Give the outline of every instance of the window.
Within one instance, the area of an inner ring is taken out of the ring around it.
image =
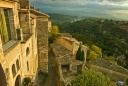
[[[0,8],[0,31],[2,42],[3,45],[10,40],[12,40],[12,34],[13,30],[11,29],[10,18],[10,9],[4,9]]]
[[[62,71],[64,73],[69,71],[70,64],[69,66],[69,64],[67,65],[61,65]]]
[[[14,78],[16,74],[16,72],[15,65],[13,63],[12,68],[12,72]]]
[[[26,50],[26,56],[28,56],[30,51],[29,47],[27,47]]]
[[[29,72],[29,64],[27,60],[27,69]]]
[[[17,58],[16,64],[17,68],[17,72],[20,68],[19,61]]]

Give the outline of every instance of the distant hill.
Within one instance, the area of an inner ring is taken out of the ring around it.
[[[125,59],[124,60],[122,56],[122,61],[120,58],[120,60],[118,59],[118,64],[126,68],[128,68],[128,22],[124,21],[116,21],[104,19],[94,18],[89,18],[91,19],[87,19],[71,23],[68,23],[59,25],[60,32],[69,33],[75,38],[79,41],[81,41],[85,44],[89,46],[94,45],[95,45],[101,48],[103,53],[103,57],[109,60],[109,59],[113,59],[112,57],[116,58],[115,59],[116,62],[117,60],[117,58],[123,55]],[[105,57],[106,55],[107,57],[107,58]]]
[[[128,22],[123,22],[110,20],[102,19],[86,19],[84,20],[79,21],[71,23],[70,23],[63,25],[59,26],[61,32],[67,32],[73,35],[77,40],[82,41],[83,41],[83,43],[90,45],[95,44],[97,46],[101,47],[105,55],[106,54],[110,56],[113,56],[115,54],[119,55],[128,53],[128,32],[125,31],[127,28],[125,30],[119,27],[124,26],[122,27],[126,26],[126,27],[128,26]]]
[[[50,21],[51,20],[53,24],[58,24],[69,23],[81,20],[85,19],[85,17],[75,16],[67,15],[59,14],[47,13],[50,17]]]

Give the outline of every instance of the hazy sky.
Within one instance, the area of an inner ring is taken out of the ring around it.
[[[128,20],[128,0],[30,0],[31,4],[32,5],[44,12],[47,13],[54,13],[65,14],[74,15],[87,16],[94,17],[109,18],[113,19]]]

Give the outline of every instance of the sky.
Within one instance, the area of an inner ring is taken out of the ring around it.
[[[124,20],[128,21],[128,0],[30,0],[31,5],[35,7],[35,8],[39,8],[40,10],[41,11],[47,13],[55,13],[60,14],[73,15],[80,16],[91,17],[104,18],[113,19]]]

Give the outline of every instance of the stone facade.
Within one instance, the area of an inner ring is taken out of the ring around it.
[[[41,17],[37,17],[37,22],[36,20],[37,24],[37,29],[38,27],[37,32],[38,33],[37,36],[38,40],[37,38],[38,42],[38,47],[39,61],[38,66],[39,64],[39,70],[43,71],[44,72],[48,73],[48,31],[51,26],[51,24],[49,24],[48,17],[50,16],[45,17],[41,16],[43,17],[39,16]]]
[[[34,82],[37,74],[38,73],[38,69],[42,69],[42,71],[47,72],[48,70],[47,64],[48,60],[48,28],[50,28],[49,24],[48,23],[48,15],[40,12],[34,9],[30,9],[30,7],[29,0],[19,0],[19,3],[18,0],[0,0],[0,72],[2,75],[0,78],[0,86],[20,86],[24,85],[24,78],[29,77],[31,78],[32,82]],[[39,31],[38,30],[39,28],[42,32],[41,33],[43,38],[41,38],[38,36],[37,35]],[[37,40],[42,44],[37,47]],[[38,60],[39,62],[40,64],[40,60],[42,61],[41,64],[42,65],[38,64]],[[8,38],[6,41],[3,39]],[[38,40],[43,40],[43,42],[42,42]],[[41,57],[43,58],[38,58],[38,56]],[[38,47],[41,47],[41,49],[39,48],[38,50]],[[41,27],[37,27],[40,26],[41,23]],[[38,52],[39,50],[39,54]],[[40,52],[41,50],[41,54]]]

